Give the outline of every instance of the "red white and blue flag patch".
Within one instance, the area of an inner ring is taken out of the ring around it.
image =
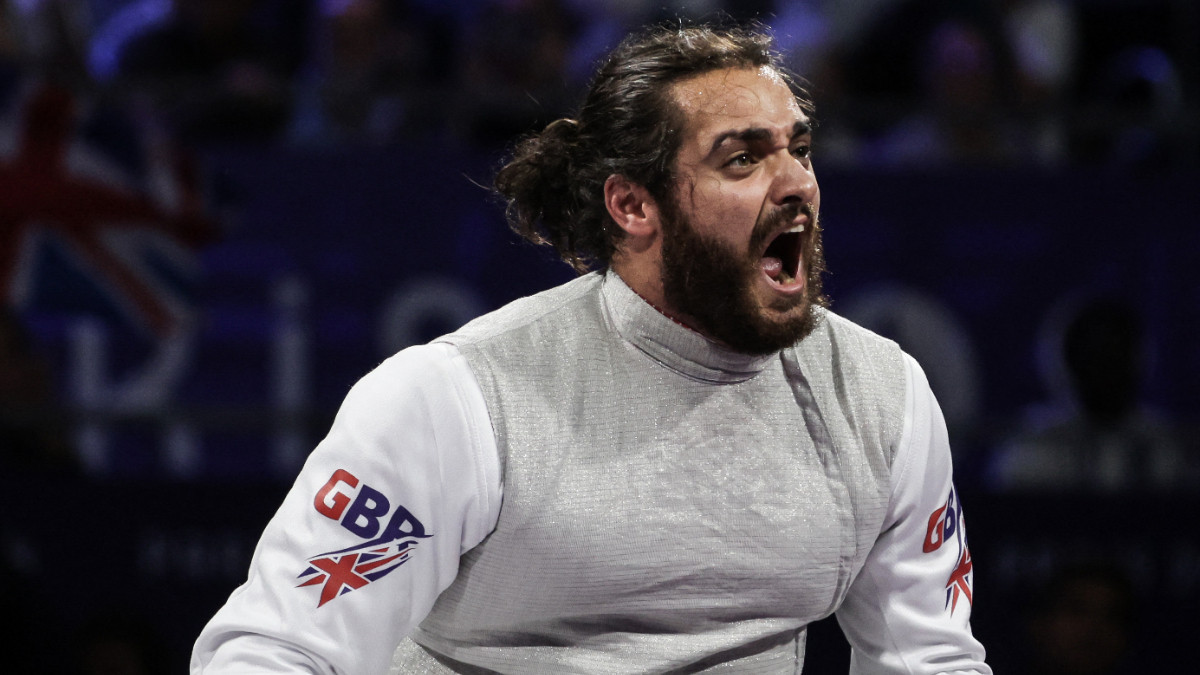
[[[923,552],[930,553],[938,550],[949,541],[953,541],[957,546],[957,562],[946,583],[946,608],[953,614],[961,598],[969,606],[973,601],[973,564],[966,537],[961,503],[955,490],[952,486],[946,503],[934,511],[929,518],[927,531],[923,545]]]
[[[322,585],[318,607],[341,595],[363,587],[383,577],[407,562],[418,540],[410,538],[379,547],[374,541],[368,545],[318,555],[309,559],[310,566],[297,577],[304,580],[298,587]]]
[[[337,522],[345,529],[368,541],[354,546],[316,555],[308,559],[308,567],[296,577],[302,579],[297,588],[321,586],[318,608],[340,596],[368,585],[391,573],[409,560],[420,540],[431,537],[419,520],[401,504],[392,509],[389,498],[346,471],[339,468],[316,494],[313,505],[319,514]],[[383,518],[391,514],[385,525]]]

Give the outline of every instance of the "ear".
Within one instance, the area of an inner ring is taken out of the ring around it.
[[[644,187],[618,174],[613,174],[607,178],[604,187],[605,206],[613,221],[631,238],[653,238],[659,230],[660,225],[657,204]]]

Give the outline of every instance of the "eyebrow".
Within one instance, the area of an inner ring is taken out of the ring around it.
[[[715,138],[710,149],[710,154],[718,150],[720,146],[730,139],[739,140],[748,144],[769,140],[772,134],[770,130],[760,127],[751,127],[746,129],[725,131]],[[809,122],[801,120],[794,123],[789,140],[811,133],[812,127]]]

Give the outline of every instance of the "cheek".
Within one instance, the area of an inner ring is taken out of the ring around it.
[[[693,196],[690,218],[698,231],[711,234],[726,239],[735,239],[751,232],[761,215],[764,204],[762,199],[724,183],[713,181],[708,185],[698,184]]]

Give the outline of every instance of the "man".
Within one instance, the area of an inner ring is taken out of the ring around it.
[[[854,650],[854,671],[864,673],[991,673],[969,628],[971,570],[943,421],[920,368],[894,345],[823,309],[818,187],[812,170],[810,112],[770,53],[768,38],[750,31],[673,27],[623,42],[602,66],[576,119],[559,120],[521,145],[496,179],[515,230],[549,244],[578,269],[604,268],[496,311],[429,345],[403,350],[358,383],[266,532],[253,560],[250,577],[205,629],[194,650],[192,672],[452,673],[800,672],[807,624],[836,612]]]

